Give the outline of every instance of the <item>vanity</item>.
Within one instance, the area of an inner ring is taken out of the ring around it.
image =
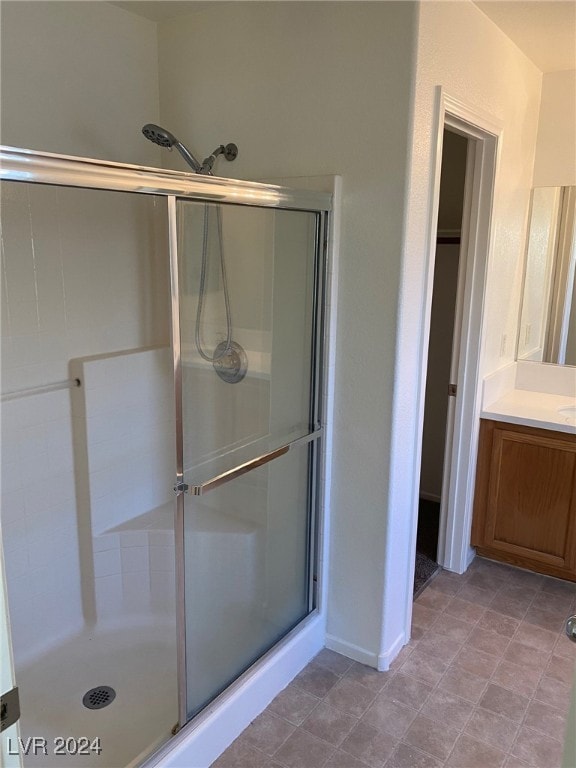
[[[574,277],[576,230],[574,223],[574,192],[553,192],[534,190],[524,285],[523,304],[519,327],[517,362],[485,379],[480,428],[471,542],[478,554],[548,575],[576,582],[576,370],[573,359],[576,352],[576,327]],[[547,219],[542,208],[543,202],[557,213],[558,221]]]

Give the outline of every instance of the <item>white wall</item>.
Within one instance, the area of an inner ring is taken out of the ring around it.
[[[503,125],[493,213],[493,249],[489,256],[488,279],[484,312],[484,352],[481,367],[481,376],[513,360],[518,317],[521,270],[536,137],[541,78],[540,73],[498,29],[495,25],[470,2],[425,2],[420,5],[420,14],[413,129],[411,139],[410,193],[407,203],[407,221],[403,265],[399,337],[397,346],[395,391],[396,395],[393,453],[391,505],[394,511],[387,553],[386,601],[388,621],[383,630],[384,646],[393,643],[405,620],[402,598],[397,585],[397,573],[405,573],[416,500],[411,491],[414,464],[419,455],[419,423],[418,408],[422,395],[418,390],[419,366],[430,301],[431,278],[427,268],[431,181],[433,175],[437,87],[442,86],[448,94]],[[507,337],[505,354],[501,355],[502,334]]]
[[[158,90],[156,24],[103,2],[9,2],[1,3],[2,40],[1,51],[1,144],[45,151],[147,165],[158,165],[159,149],[145,139],[140,132],[142,124],[156,121],[158,113]]]
[[[576,184],[576,70],[568,70],[543,74],[542,90],[533,183],[534,187],[543,186],[571,186]]]
[[[154,200],[119,194],[6,183],[2,184],[2,392],[68,379],[70,358],[168,342],[168,292],[166,258],[160,246],[165,234],[156,225]],[[2,3],[2,142],[42,150],[152,164],[157,154],[154,146],[139,137],[140,124],[158,113],[155,25],[104,3],[9,3]],[[82,624],[80,569],[75,473],[69,391],[2,403],[2,531],[6,560],[16,663]]]
[[[235,141],[239,147],[239,158],[228,167],[222,160],[217,173],[253,178],[342,174],[343,192],[335,406],[331,560],[330,641],[376,665],[380,647],[383,573],[387,531],[387,474],[390,457],[390,427],[397,304],[398,297],[415,29],[415,6],[409,3],[224,3],[204,4],[200,12],[159,24],[161,121],[201,156],[220,142]],[[174,153],[163,158],[174,167],[183,167]]]

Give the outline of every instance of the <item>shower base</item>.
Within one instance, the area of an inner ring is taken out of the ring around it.
[[[131,626],[112,626],[87,629],[20,670],[17,675],[21,707],[20,734],[22,743],[19,752],[23,752],[30,736],[45,740],[46,748],[36,747],[37,754],[23,755],[24,766],[48,768],[84,768],[88,766],[103,768],[124,768],[138,763],[154,746],[167,740],[177,719],[176,631],[173,623],[166,619],[155,624],[135,621]],[[83,705],[83,698],[87,691],[98,686],[110,686],[117,694],[109,705],[99,709],[90,709]],[[101,748],[100,754],[55,754],[55,746],[69,738],[68,746],[72,752],[81,737],[92,745],[97,738]]]

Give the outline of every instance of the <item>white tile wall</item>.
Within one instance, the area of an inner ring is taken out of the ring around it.
[[[77,463],[80,499],[89,523],[82,531],[93,551],[96,616],[109,618],[120,614],[148,612],[154,607],[166,612],[175,610],[175,571],[173,518],[175,465],[174,407],[171,351],[166,347],[72,360],[70,369],[84,385],[74,392],[72,400],[77,454],[81,458]],[[165,596],[162,602],[153,599],[159,592]],[[117,590],[121,598],[110,597],[113,590]],[[160,573],[160,585],[156,584],[156,575]]]
[[[2,393],[68,379],[70,358],[169,343],[168,274],[162,220],[164,209],[149,197],[2,182],[0,291],[1,323],[1,385]],[[17,665],[41,651],[44,645],[80,628],[84,621],[80,582],[79,521],[83,517],[76,504],[75,468],[78,458],[73,449],[70,391],[51,393],[2,403],[0,504],[15,657]],[[100,468],[105,469],[117,446],[100,444]],[[110,586],[109,596],[112,601],[118,593]]]

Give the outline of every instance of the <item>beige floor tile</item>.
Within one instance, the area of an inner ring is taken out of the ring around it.
[[[433,625],[441,614],[438,610],[430,608],[420,603],[414,603],[412,615],[412,625],[419,628],[427,629]]]
[[[441,680],[438,686],[439,690],[443,690],[473,703],[477,703],[481,697],[487,685],[487,679],[483,677],[479,677],[464,669],[455,665],[451,665]]]
[[[415,605],[421,605],[429,609],[436,611],[443,611],[450,602],[452,598],[450,595],[446,595],[440,592],[425,589],[415,602]]]
[[[287,768],[322,768],[335,752],[334,748],[330,747],[323,741],[298,727],[288,738],[275,754],[274,758]]]
[[[462,731],[475,706],[472,703],[444,690],[437,689],[430,695],[422,708],[421,713],[431,719],[440,723],[444,726],[449,726]]]
[[[395,675],[386,686],[384,695],[386,699],[395,703],[399,703],[417,710],[421,708],[434,688],[426,683],[413,677],[404,674],[400,672]]]
[[[346,673],[344,679],[353,681],[369,689],[375,694],[379,693],[393,676],[392,672],[379,672],[373,668],[356,662],[353,663]]]
[[[486,709],[516,722],[521,722],[527,710],[529,699],[490,682],[486,690],[479,703],[482,708]]]
[[[556,655],[552,655],[548,665],[545,671],[545,675],[554,679],[564,682],[571,679],[576,671],[576,660],[566,657]]]
[[[472,628],[475,625],[479,619],[483,611],[483,610],[477,603],[471,602],[461,598],[461,592],[458,596],[454,597],[446,607],[444,613],[451,615],[461,620],[469,623]]]
[[[510,617],[488,608],[482,615],[478,623],[478,628],[484,630],[493,632],[504,637],[511,638],[513,637],[520,623],[519,620]]]
[[[439,616],[431,628],[434,633],[448,638],[461,644],[466,641],[475,626],[443,611]]]
[[[494,593],[505,586],[508,578],[506,574],[501,574],[498,572],[478,572],[474,574],[468,579],[467,584],[470,586],[488,591]]]
[[[513,755],[509,755],[505,763],[504,768],[531,768],[530,764],[523,760]]]
[[[454,661],[454,665],[464,669],[479,677],[489,679],[495,670],[499,662],[499,658],[476,649],[464,646]]]
[[[576,662],[576,644],[567,637],[563,628],[560,633],[554,649],[554,654],[564,657],[572,659]]]
[[[311,696],[295,686],[291,684],[278,695],[271,703],[268,708],[269,711],[297,726],[301,724],[320,701],[317,697]]]
[[[450,664],[463,645],[463,642],[459,640],[454,640],[430,630],[425,635],[418,643],[418,651],[435,657]]]
[[[446,571],[442,571],[430,582],[429,589],[438,591],[451,596],[455,595],[463,587],[463,581],[459,575]]]
[[[295,730],[294,726],[281,718],[265,710],[261,715],[259,715],[243,733],[243,737],[247,744],[260,750],[271,757],[277,750]]]
[[[416,649],[410,656],[400,669],[401,672],[433,685],[439,682],[448,667],[447,663],[440,659],[423,653]]]
[[[443,762],[411,746],[402,743],[397,747],[388,760],[386,764],[386,768],[442,768]]]
[[[512,640],[506,650],[504,654],[505,659],[521,666],[531,667],[535,669],[544,670],[549,660],[550,655],[548,652],[530,647],[516,640]]]
[[[519,724],[485,709],[479,707],[474,711],[465,728],[467,734],[480,741],[485,742],[505,752],[509,751],[513,743],[519,729]]]
[[[570,599],[576,598],[576,583],[551,577],[543,577],[543,583],[542,581],[541,591],[548,594],[561,596]]]
[[[503,655],[510,642],[509,638],[492,631],[483,629],[478,625],[474,630],[467,642],[468,647],[499,657]]]
[[[322,701],[312,712],[306,719],[302,725],[302,728],[317,737],[322,739],[335,746],[340,746],[341,744],[358,722],[358,719],[328,705],[326,701]]]
[[[459,738],[446,764],[454,768],[501,768],[506,758],[506,753],[483,742],[477,740],[466,734],[462,734]]]
[[[532,603],[533,599],[539,594],[536,589],[513,583],[509,580],[505,586],[499,590],[499,595],[512,600],[516,602],[525,604],[527,606]]]
[[[442,760],[446,760],[453,748],[459,735],[459,731],[444,725],[443,727],[438,723],[420,714],[415,719],[410,726],[403,738],[403,742],[434,756]]]
[[[295,685],[309,694],[317,697],[322,698],[339,682],[340,678],[332,672],[312,662],[298,674],[294,680]]]
[[[403,736],[412,722],[418,714],[416,710],[407,707],[387,700],[384,691],[375,701],[363,717],[362,721],[380,730],[382,730],[398,738]]]
[[[349,753],[343,751],[340,749],[333,753],[333,754],[323,768],[366,768],[366,763],[361,761]]]
[[[563,742],[565,735],[567,716],[566,710],[551,706],[538,701],[532,701],[529,705],[523,724],[525,726],[542,732],[549,737]]]
[[[344,656],[329,649],[325,648],[322,651],[314,657],[313,662],[327,669],[338,676],[343,676],[352,665],[354,661]]]
[[[523,622],[532,627],[550,631],[557,634],[563,627],[567,613],[566,609],[552,610],[549,608],[540,608],[532,603],[528,608],[524,617]]]
[[[494,590],[487,590],[479,588],[467,583],[463,587],[458,593],[457,598],[474,604],[478,606],[487,607],[491,604],[494,598]]]
[[[520,620],[524,618],[529,605],[529,601],[520,601],[509,597],[504,593],[499,593],[494,596],[490,603],[490,608],[504,615]]]
[[[270,758],[262,752],[253,747],[246,742],[242,734],[239,738],[235,740],[225,752],[212,764],[212,768],[268,768],[270,765]]]
[[[384,765],[387,759],[392,753],[397,743],[397,738],[362,721],[356,725],[356,726],[344,742],[341,748],[373,768],[379,768]]]
[[[526,727],[522,727],[511,750],[511,754],[522,759],[535,768],[559,768],[561,764],[563,748],[561,743],[552,739],[533,729]]]
[[[548,677],[545,674],[541,679],[534,694],[535,699],[549,705],[564,708],[568,707],[570,700],[572,685],[572,681],[561,681]]]
[[[527,620],[523,620],[519,625],[514,639],[519,642],[528,647],[534,648],[548,653],[552,653],[557,640],[557,633],[541,627],[532,625]]]
[[[492,682],[521,695],[530,697],[534,694],[542,675],[542,670],[538,668],[534,668],[525,665],[521,666],[504,659],[499,664],[491,679]]]
[[[514,569],[510,574],[507,583],[534,589],[540,590],[546,579],[546,577],[542,575],[533,572],[520,569]]]
[[[325,702],[331,706],[350,715],[357,717],[361,717],[374,700],[376,695],[373,691],[358,683],[347,678],[343,678],[337,685],[332,688],[325,698]]]

